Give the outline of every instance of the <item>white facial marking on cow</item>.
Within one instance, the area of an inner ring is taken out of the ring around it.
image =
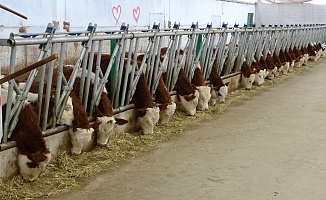
[[[176,104],[173,102],[170,104],[169,104],[165,110],[160,111],[160,122],[161,124],[165,124],[168,123],[171,117],[175,112],[176,108]]]
[[[264,72],[265,71],[261,70],[257,73],[256,73],[254,82],[258,85],[260,86],[261,85],[264,83]]]
[[[73,109],[72,98],[70,97],[68,97],[67,104],[66,102],[65,107],[63,113],[59,122],[57,123],[62,125],[64,124],[68,126],[72,126],[72,122],[74,118]]]
[[[79,155],[81,152],[84,145],[88,143],[91,139],[92,134],[94,131],[94,129],[92,128],[88,129],[76,128],[78,129],[74,132],[72,128],[69,129],[71,142],[72,144],[72,149],[71,147],[72,154],[77,155]]]
[[[189,101],[185,100],[185,98],[184,97],[179,95],[181,102],[182,105],[185,111],[188,115],[194,115],[196,112],[196,108],[198,104],[199,92],[196,90],[194,94],[195,98],[194,99]]]
[[[245,89],[249,89],[250,90],[255,79],[255,74],[251,74],[249,78],[247,78],[243,76],[243,81]]]
[[[22,176],[24,180],[32,182],[33,181],[37,179],[39,175],[49,162],[51,158],[51,154],[50,151],[47,155],[46,153],[45,155],[47,158],[43,161],[39,163],[38,162],[38,166],[34,168],[31,168],[26,164],[32,162],[26,155],[20,154],[18,156],[18,162],[20,173]]]
[[[138,117],[138,121],[140,125],[141,129],[142,129],[144,134],[151,134],[153,133],[153,129],[154,127],[157,123],[159,121],[160,115],[159,111],[160,111],[159,107],[154,107],[152,108],[147,108],[146,110],[146,114],[142,117]]]
[[[108,140],[108,138],[112,135],[114,126],[116,121],[115,121],[114,117],[109,117],[106,116],[102,117],[98,117],[97,122],[100,122],[99,129],[97,135],[97,144],[101,146],[105,146],[107,144]]]
[[[218,98],[220,103],[223,103],[224,102],[226,97],[228,93],[228,87],[229,86],[225,85],[221,87],[220,88],[218,92]]]
[[[285,64],[283,69],[282,72],[285,76],[286,75],[290,67],[290,63],[289,62],[285,62],[287,63]]]
[[[209,101],[211,98],[211,88],[208,86],[198,86],[196,87],[199,93],[198,103],[197,108],[198,110],[203,111],[207,109],[208,109],[208,105]]]

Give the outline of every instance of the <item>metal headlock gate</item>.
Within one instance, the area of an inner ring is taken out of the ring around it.
[[[287,26],[251,27],[240,27],[236,25],[229,29],[225,23],[222,28],[213,28],[210,23],[204,28],[198,28],[198,24],[192,24],[190,28],[180,30],[180,24],[175,23],[172,29],[160,29],[159,24],[154,24],[152,29],[134,31],[130,31],[128,25],[122,24],[120,30],[108,31],[96,31],[97,25],[90,23],[84,32],[57,33],[55,29],[50,23],[47,27],[45,33],[29,34],[11,34],[8,40],[0,40],[1,46],[11,46],[9,74],[15,73],[17,47],[22,46],[39,45],[39,53],[37,61],[44,59],[49,55],[58,54],[58,62],[52,61],[39,69],[35,69],[30,72],[24,88],[20,88],[13,78],[9,82],[4,129],[4,136],[1,143],[6,143],[12,132],[18,120],[18,116],[27,97],[31,86],[36,77],[40,83],[38,99],[38,115],[41,119],[41,127],[44,132],[49,132],[62,129],[56,127],[60,119],[76,78],[78,71],[82,71],[79,97],[91,116],[93,112],[94,105],[98,105],[101,93],[108,82],[111,86],[110,97],[113,106],[116,110],[128,105],[134,94],[140,75],[144,73],[151,92],[154,96],[160,76],[164,73],[166,78],[165,82],[169,91],[172,91],[176,83],[179,72],[182,66],[191,81],[195,67],[199,62],[206,81],[209,77],[214,61],[216,60],[218,73],[224,76],[228,76],[239,73],[244,60],[251,64],[255,58],[262,56],[266,57],[268,53],[279,53],[281,49],[285,50],[304,47],[313,42],[319,42],[324,43],[326,39],[326,26],[322,25]],[[66,46],[70,43],[77,43],[81,45],[81,51],[74,66],[74,70],[69,80],[65,79],[62,71],[65,63]],[[101,53],[109,53],[103,51],[105,41],[117,41],[105,72],[101,68]],[[57,67],[59,72],[56,88],[51,85],[54,67]],[[95,52],[97,54],[94,81],[91,77]],[[147,46],[145,52],[140,52],[140,46],[147,38]],[[165,56],[161,56],[161,49],[164,43],[168,44]],[[54,110],[49,110],[50,97],[54,97]],[[49,123],[47,117],[48,111],[53,113],[53,120]],[[140,66],[136,62],[140,54],[143,54]],[[88,94],[93,80],[93,93]],[[88,103],[88,95],[92,97]],[[129,75],[124,75],[124,71]]]

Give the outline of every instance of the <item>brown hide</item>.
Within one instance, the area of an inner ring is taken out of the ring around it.
[[[242,66],[241,71],[244,77],[249,78],[251,74],[254,74],[255,73],[251,68],[247,62],[245,61]]]
[[[273,70],[275,68],[275,64],[272,57],[270,53],[268,53],[266,59],[267,66],[269,70]]]
[[[146,108],[150,108],[154,107],[153,99],[148,87],[145,77],[146,76],[142,73],[137,84],[135,92],[132,99],[132,103],[134,103],[136,109]]]
[[[38,117],[32,105],[26,104],[20,113],[18,122],[11,136],[10,140],[16,141],[18,150],[20,154],[26,155],[32,162],[27,164],[30,168],[34,168],[38,166],[38,163],[43,161],[48,158],[44,155],[50,152],[45,143],[39,123]]]
[[[310,57],[311,56],[316,56],[316,54],[313,46],[309,43],[307,49]]]
[[[200,68],[196,67],[196,69],[195,69],[193,78],[191,82],[193,84],[196,86],[206,86],[206,85],[202,72]]]
[[[157,103],[162,104],[168,104],[172,102],[171,97],[167,88],[166,87],[166,86],[163,80],[163,78],[161,75],[157,89],[155,93],[155,98]]]
[[[261,69],[266,69],[267,71],[268,67],[266,61],[262,55],[261,58],[259,60],[260,66],[261,64]]]
[[[72,122],[72,126],[74,131],[77,129],[75,128],[90,129],[91,127],[88,121],[86,112],[81,102],[73,91],[72,93],[71,91],[70,96],[72,99],[73,109],[73,113],[75,117],[74,118]]]
[[[193,94],[195,93],[195,90],[186,76],[186,75],[183,68],[181,68],[179,72],[177,81],[175,86],[174,87],[174,91],[175,89],[177,93],[182,96]]]
[[[209,77],[210,82],[213,86],[216,91],[219,91],[220,87],[224,86],[225,84],[224,85],[223,81],[217,71],[217,70],[216,66],[213,65],[210,76]]]

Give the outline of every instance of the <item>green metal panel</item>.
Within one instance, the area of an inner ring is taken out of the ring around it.
[[[109,76],[109,80],[111,80],[110,85],[110,90],[113,91],[114,91],[114,87],[115,88],[117,83],[114,83],[114,73],[116,66],[116,60],[115,60],[112,66]],[[117,40],[110,40],[110,55],[112,56],[113,53],[116,45],[117,44]],[[111,95],[113,94],[108,94]],[[112,57],[111,58],[112,60]]]
[[[196,56],[197,56],[200,50],[200,48],[202,45],[202,34],[199,34],[198,37],[198,39],[196,47]],[[201,60],[201,59],[202,58],[198,59]]]
[[[252,27],[253,23],[253,17],[254,13],[248,13],[247,21],[247,25],[248,27]]]

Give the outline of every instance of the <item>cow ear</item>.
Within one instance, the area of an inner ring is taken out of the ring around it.
[[[96,132],[98,130],[99,126],[102,122],[93,122],[95,123],[91,124],[91,128],[93,128]]]
[[[195,97],[195,95],[193,94],[188,94],[190,95],[185,95],[183,96],[186,101],[190,101],[194,99]]]
[[[119,125],[123,125],[128,123],[128,120],[123,119],[119,118],[115,118],[116,124]]]
[[[141,117],[143,117],[146,113],[146,108],[142,108],[140,109],[136,109],[136,116]]]

